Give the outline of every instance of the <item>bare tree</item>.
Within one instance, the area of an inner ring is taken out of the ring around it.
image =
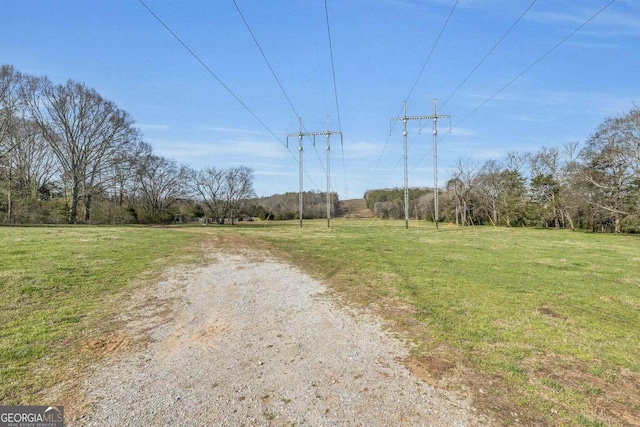
[[[531,199],[542,207],[543,219],[544,223],[552,223],[555,228],[566,227],[574,228],[573,217],[569,202],[575,199],[572,195],[573,179],[575,174],[577,143],[570,143],[561,148],[551,148],[543,147],[537,152],[528,156],[531,172]]]
[[[143,206],[149,210],[153,218],[151,219],[161,219],[162,214],[167,214],[169,209],[179,200],[185,198],[188,176],[188,168],[185,166],[178,166],[174,160],[167,159],[156,155],[150,155],[140,161],[137,173],[137,177],[140,187]]]
[[[7,220],[14,221],[14,214],[13,205],[17,202],[25,205],[25,212],[29,212],[33,206],[32,202],[45,197],[49,191],[48,187],[57,171],[57,163],[51,151],[35,123],[27,118],[26,108],[21,89],[24,77],[10,66],[3,66],[0,70],[0,174],[4,182],[1,189],[7,197]]]
[[[20,93],[20,86],[22,79],[22,75],[11,66],[7,65],[3,65],[0,69],[0,142],[4,142],[10,130],[17,111],[21,102]],[[13,146],[7,145],[2,147],[2,151],[0,151],[0,158],[4,157],[11,149]]]
[[[478,191],[481,196],[481,202],[487,214],[495,226],[499,223],[499,204],[501,196],[503,192],[502,183],[502,177],[503,167],[495,160],[489,160],[485,162],[476,178]]]
[[[150,156],[152,155],[152,148],[149,144],[137,139],[134,143],[128,145],[118,152],[109,164],[109,168],[105,171],[105,175],[108,179],[104,186],[108,189],[108,194],[115,206],[122,207],[126,200],[129,205],[133,205],[136,199],[139,188],[139,184],[137,180],[138,172],[141,163]]]
[[[30,77],[26,79],[23,92],[33,119],[60,162],[65,178],[69,180],[71,189],[71,201],[68,220],[71,224],[77,222],[78,204],[82,199],[85,211],[84,220],[89,221],[91,210],[91,198],[96,187],[101,181],[103,172],[108,168],[109,162],[126,145],[135,139],[135,131],[132,126],[132,122],[127,113],[117,108],[113,102],[105,100],[95,90],[70,80],[64,85],[54,85],[46,78]]]
[[[226,170],[224,174],[224,211],[226,216],[228,216],[233,224],[236,216],[246,200],[255,196],[253,188],[253,169],[245,166],[238,166]]]
[[[8,155],[14,172],[14,178],[19,184],[22,194],[27,198],[34,200],[45,198],[48,191],[47,187],[52,183],[59,170],[59,165],[53,153],[34,123],[21,119],[14,122],[8,139],[14,148]]]
[[[218,221],[221,216],[221,204],[223,197],[223,191],[225,174],[224,170],[213,167],[206,167],[200,171],[191,171],[191,177],[190,182],[193,190],[208,208],[212,217]]]
[[[600,126],[597,131],[587,142],[580,155],[584,165],[581,176],[586,186],[584,196],[593,206],[607,213],[614,226],[615,233],[621,232],[621,220],[624,216],[637,212],[639,200],[638,188],[640,184],[639,176],[640,166],[640,111],[636,109],[624,115],[608,118]]]
[[[19,87],[21,79],[21,75],[15,71],[12,66],[5,65],[0,68],[0,178],[2,182],[0,189],[6,197],[7,202],[6,207],[6,220],[11,221],[12,215],[13,196],[14,186],[13,173],[14,167],[13,163],[12,152],[19,142],[12,138],[15,134],[16,129],[14,123],[16,114],[20,100],[19,97]]]
[[[459,159],[456,168],[453,173],[446,186],[447,190],[453,193],[455,208],[456,224],[463,225],[467,225],[473,221],[472,214],[473,199],[474,195],[478,166],[469,160]]]

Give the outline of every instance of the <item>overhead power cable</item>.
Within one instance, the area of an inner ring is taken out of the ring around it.
[[[530,65],[515,77],[497,91],[459,121],[452,129],[458,127],[463,122],[492,100],[530,70],[543,60],[554,51],[599,15],[605,10],[613,4],[617,0],[611,0],[593,15],[555,45],[547,51]]]
[[[436,48],[457,6],[459,0],[456,0],[440,31],[434,43],[432,48],[425,61],[417,77],[410,90],[408,95],[405,99],[405,101],[408,101],[422,76],[422,75]]]
[[[419,73],[410,90],[408,95],[405,99],[405,101],[408,101],[416,87],[422,76],[448,24],[460,0],[456,0],[445,21],[429,53]],[[391,126],[389,134],[386,140],[381,153],[376,164],[375,170],[377,171],[378,168],[389,141],[394,128],[395,128],[396,123],[395,120]],[[399,113],[395,116],[400,116],[403,110],[401,109]]]
[[[265,53],[252,30],[249,24],[236,1],[237,0],[233,0],[234,5],[244,23],[252,38],[274,78],[280,88],[283,95],[289,104],[297,120],[301,121],[301,117],[296,110],[292,102]],[[323,164],[317,149],[314,144],[313,146],[322,169],[324,173],[325,171]],[[306,131],[303,124],[303,129]]]
[[[493,99],[500,93],[512,84],[527,72],[540,62],[564,43],[614,3],[617,0],[611,0],[593,15],[585,21],[568,35],[546,52],[523,71],[501,88],[468,114],[451,128],[450,132]],[[444,140],[450,133],[444,136],[441,140]],[[426,155],[419,161],[421,162],[426,156]]]
[[[217,76],[183,40],[156,14],[153,11],[143,0],[138,0],[141,5],[178,41],[205,70],[247,111],[278,141],[286,148],[294,159],[296,158],[291,151],[283,141],[277,136],[251,108],[240,99],[238,95]]]
[[[334,94],[336,105],[337,114],[338,122],[338,128],[340,132],[342,132],[340,111],[336,79],[333,49],[330,26],[328,9],[327,0],[324,1],[326,22],[328,38],[330,54],[332,73],[333,80]],[[343,170],[345,189],[346,192],[348,192],[347,186],[346,169],[344,153],[344,146],[341,142],[341,147]]]
[[[520,73],[469,113],[465,116],[451,128],[450,132],[444,135],[441,139],[442,141],[449,135],[451,131],[492,100],[503,91],[534,67],[578,32],[613,4],[617,0],[611,0],[594,14],[575,29],[526,68]],[[533,5],[532,3],[514,25],[516,25]],[[417,164],[421,163],[425,159],[428,153],[419,160]],[[507,33],[511,30],[512,26]]]
[[[451,95],[450,94],[442,104],[441,108],[448,103],[448,102],[468,80],[477,70],[484,62],[493,52],[498,46],[508,35],[523,18],[535,4],[537,0],[533,0],[532,2],[513,24],[502,36],[494,45],[482,59],[471,71],[465,78],[456,88]]]
[[[271,64],[259,43],[256,37],[248,23],[236,1],[237,0],[232,0],[236,8],[246,27],[254,41],[264,60],[281,90],[284,96],[288,102],[297,119],[301,118],[300,117],[287,93],[278,77],[277,76]]]
[[[336,105],[338,120],[338,126],[341,131],[341,121],[337,88],[335,70],[333,51],[331,34],[329,20],[327,0],[324,1],[325,9],[325,13],[327,29],[328,39],[329,45],[332,74],[333,80],[334,94]]]

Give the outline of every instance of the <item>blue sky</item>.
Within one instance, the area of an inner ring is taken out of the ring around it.
[[[439,120],[439,184],[443,184],[460,158],[481,164],[487,159],[501,160],[509,151],[524,152],[574,142],[584,142],[606,117],[626,112],[640,104],[640,1],[618,0],[502,91],[498,92],[611,1],[607,0],[452,0],[327,0],[333,59],[332,67],[324,0],[231,0],[187,1],[143,0],[234,94],[235,97],[167,31],[139,1],[103,0],[2,0],[0,35],[0,64],[12,64],[21,72],[47,76],[57,84],[72,79],[92,87],[130,114],[156,153],[196,168],[247,165],[255,170],[254,186],[259,196],[298,190],[298,139],[286,136],[298,131],[298,114],[308,132],[325,131],[329,117],[331,130],[343,132],[343,146],[338,136],[331,137],[331,184],[342,199],[361,197],[368,188],[403,187],[401,121],[391,129],[391,118],[401,115],[403,101],[407,100],[407,115],[432,115],[434,98],[439,99],[439,114],[451,115],[452,132],[448,134],[449,121]],[[420,136],[417,122],[409,122],[409,186],[433,186],[433,170],[431,122]],[[315,148],[309,139],[304,139],[304,190],[326,190],[326,155],[324,137],[318,137]],[[530,5],[527,13],[454,95],[454,91]],[[289,98],[283,94],[237,9],[237,4]],[[448,16],[448,23],[436,42]]]

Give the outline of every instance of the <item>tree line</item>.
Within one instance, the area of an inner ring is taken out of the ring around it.
[[[282,220],[286,220],[299,219],[300,214],[299,209],[299,193],[295,192],[289,192],[282,194],[277,194],[270,196],[257,198],[250,201],[247,206],[247,212],[253,216],[261,219]],[[302,193],[303,199],[303,209],[302,211],[303,219],[309,219],[326,218],[327,212],[327,193],[318,191],[306,191]],[[335,191],[329,194],[330,215],[334,217],[338,211],[339,198]]]
[[[543,147],[536,152],[524,153],[511,152],[502,160],[488,160],[482,163],[459,159],[444,187],[439,190],[439,218],[460,225],[488,224],[510,226],[533,226],[553,228],[587,229],[601,231],[640,233],[640,110],[636,108],[628,112],[605,119],[583,145],[571,143],[559,148]],[[379,218],[404,218],[403,188],[402,189],[368,190],[365,195],[368,206]],[[433,189],[411,189],[409,202],[410,217],[433,218],[434,200]]]
[[[267,219],[298,219],[298,193],[289,193],[256,199],[253,188],[253,170],[244,166],[223,169],[212,167],[196,170],[156,154],[144,140],[131,117],[93,89],[72,80],[56,85],[47,78],[20,73],[8,64],[0,67],[0,221],[7,223],[164,223],[179,218],[209,218],[218,223],[233,222],[246,216]],[[531,153],[509,153],[502,160],[488,160],[482,163],[459,159],[443,188],[439,189],[439,218],[460,225],[489,224],[511,226],[534,226],[620,232],[640,232],[640,109],[636,109],[605,119],[583,145],[571,143],[559,148],[543,148]],[[404,189],[367,190],[364,196],[369,208],[380,218],[404,218]],[[433,219],[434,189],[414,188],[409,191],[409,214],[411,218]],[[304,192],[303,218],[324,218],[326,214],[326,195],[321,192]],[[338,195],[332,192],[330,203],[333,217],[338,209]]]
[[[172,221],[176,216],[209,217],[221,222],[241,217],[245,201],[253,197],[253,170],[243,165],[222,170],[212,167],[196,170],[153,153],[152,147],[144,141],[132,118],[112,102],[102,97],[96,90],[71,80],[63,84],[55,84],[47,78],[20,73],[8,64],[0,68],[0,218],[4,223],[156,223]]]

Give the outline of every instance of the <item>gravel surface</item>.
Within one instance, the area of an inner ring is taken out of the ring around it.
[[[380,322],[366,313],[356,313],[336,304],[322,284],[283,262],[248,251],[231,255],[219,253],[204,267],[170,270],[158,285],[139,292],[137,307],[127,314],[128,334],[135,340],[149,340],[148,344],[135,346],[108,356],[85,382],[84,393],[88,411],[68,425],[111,426],[269,426],[472,426],[489,424],[473,412],[468,402],[433,387],[412,375],[400,362],[408,353],[401,342],[382,330]]]

